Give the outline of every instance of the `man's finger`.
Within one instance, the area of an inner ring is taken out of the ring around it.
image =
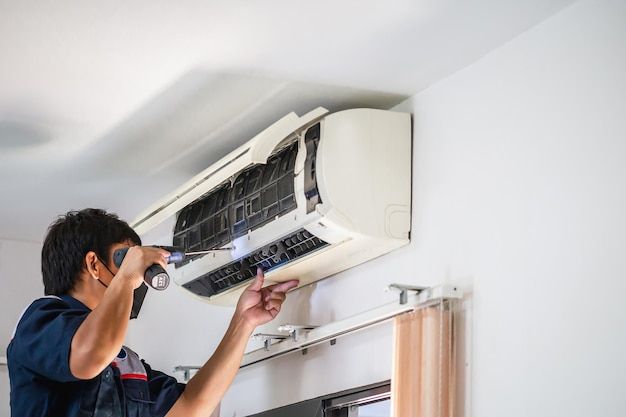
[[[170,253],[164,249],[147,247],[146,249],[148,250],[150,254],[149,256],[153,259],[152,263],[154,264],[158,264],[165,268],[167,267],[167,258],[169,257]]]
[[[261,268],[257,268],[257,274],[255,279],[250,285],[247,289],[255,291],[260,291],[263,286],[264,280],[264,274],[262,269]]]
[[[297,287],[299,284],[299,280],[291,280],[285,282],[276,284],[266,287],[267,289],[272,291],[273,292],[282,292],[284,293],[288,291],[293,288]]]
[[[167,266],[167,262],[166,257],[162,256],[162,254],[161,253],[157,253],[155,257],[154,255],[154,261],[151,263],[158,264],[164,268],[168,267]]]
[[[281,306],[283,301],[282,300],[272,299],[265,304],[265,309],[268,310],[276,309],[279,310]]]
[[[170,252],[164,249],[160,248],[155,248],[157,252],[161,254],[164,258],[168,258],[171,254]]]
[[[264,288],[262,288],[261,291],[262,299],[264,300],[268,300],[269,298],[270,293],[271,295],[271,290],[270,290],[266,287]]]
[[[286,298],[286,294],[282,292],[278,292],[274,291],[275,292],[270,292],[266,294],[265,293],[264,299],[265,301],[269,301],[271,299],[277,299],[281,301],[284,301]]]

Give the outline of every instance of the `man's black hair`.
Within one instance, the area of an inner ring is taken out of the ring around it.
[[[65,295],[72,289],[79,278],[81,272],[86,268],[85,257],[88,252],[93,251],[104,262],[109,262],[111,245],[129,241],[137,245],[141,245],[141,239],[133,229],[116,215],[100,209],[87,208],[79,211],[71,211],[59,217],[49,228],[43,245],[41,264],[45,295]]]

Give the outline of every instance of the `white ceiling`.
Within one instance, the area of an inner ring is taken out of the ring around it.
[[[289,110],[306,111],[320,104],[334,110],[356,105],[389,106],[460,69],[573,2],[569,0],[366,0],[301,2],[292,0],[231,1],[12,1],[0,0],[0,210],[0,237],[41,241],[46,226],[56,215],[71,209],[97,205],[115,211],[129,220],[145,206]]]

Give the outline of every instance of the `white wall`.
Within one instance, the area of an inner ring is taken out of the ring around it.
[[[463,70],[408,100],[399,109],[413,112],[415,120],[414,142],[413,235],[412,245],[293,294],[277,322],[306,322],[321,324],[356,313],[386,300],[391,295],[382,293],[382,286],[393,281],[418,284],[457,283],[472,293],[473,321],[467,407],[473,416],[623,416],[626,411],[626,358],[626,307],[623,301],[626,288],[626,35],[626,3],[619,1],[581,1],[532,29]],[[307,356],[296,354],[241,371],[223,402],[223,416],[240,416],[390,377],[390,328],[385,326],[340,340],[337,345],[312,348]],[[198,364],[217,343],[215,336],[223,330],[230,311],[202,305],[171,291],[154,296],[132,338],[139,352],[147,351],[155,365],[167,368],[177,363]],[[158,312],[159,326],[167,326],[167,334],[152,334],[156,325],[150,314]],[[159,352],[147,341],[156,338]]]
[[[413,266],[417,276],[445,276],[454,281],[473,283],[474,295],[472,406],[474,416],[590,416],[623,416],[626,412],[626,399],[623,388],[626,384],[626,307],[622,301],[626,285],[626,58],[626,4],[622,1],[581,1],[474,64],[412,99],[407,105],[415,113],[415,201]]]
[[[43,286],[41,278],[40,263],[41,244],[0,239],[0,305],[2,309],[0,316],[0,356],[6,356],[6,348],[11,338],[14,328],[21,313],[30,303],[34,299],[43,295]],[[9,387],[8,372],[6,366],[0,366],[0,417],[9,417]]]

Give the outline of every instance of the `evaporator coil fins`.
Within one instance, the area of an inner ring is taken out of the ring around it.
[[[174,230],[173,245],[182,248],[189,252],[218,248],[247,233],[268,223],[277,217],[296,209],[296,203],[294,185],[294,168],[299,144],[295,142],[279,150],[268,159],[266,164],[256,164],[238,173],[232,184],[228,181],[215,188],[179,212]],[[176,265],[177,269],[197,257],[204,255],[198,255]]]

